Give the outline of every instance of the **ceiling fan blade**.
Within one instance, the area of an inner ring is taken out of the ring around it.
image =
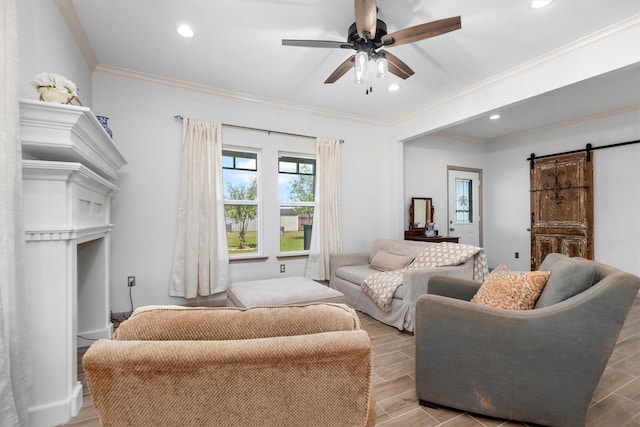
[[[328,77],[324,83],[327,84],[333,83],[345,74],[349,69],[353,68],[353,63],[356,55],[352,55],[348,58],[335,69],[332,74]]]
[[[414,71],[405,63],[397,57],[387,51],[381,50],[379,52],[384,54],[388,62],[388,68],[391,73],[403,79],[407,78],[414,74]]]
[[[461,28],[461,20],[460,15],[456,17],[448,18],[435,21],[414,26],[388,34],[382,37],[381,40],[385,46],[396,46],[410,43],[428,38],[434,37],[451,31],[457,30]]]
[[[364,38],[364,31],[369,33],[367,39],[372,39],[375,37],[377,25],[377,9],[375,0],[354,0],[355,5],[356,27],[358,31],[358,35],[362,38]]]
[[[282,46],[310,47],[319,48],[342,48],[349,49],[353,48],[352,44],[345,42],[334,41],[312,40],[300,40],[282,39]]]

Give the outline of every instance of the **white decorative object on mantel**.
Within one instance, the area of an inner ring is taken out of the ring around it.
[[[25,235],[25,282],[29,296],[28,313],[32,354],[32,384],[29,402],[29,426],[63,425],[79,413],[83,398],[83,387],[77,377],[77,347],[90,345],[94,339],[111,338],[113,330],[110,315],[109,277],[110,264],[111,198],[118,189],[114,183],[117,170],[127,163],[89,108],[27,100],[21,102],[21,134],[24,159],[22,163]]]
[[[89,108],[65,104],[48,103],[34,100],[22,99],[20,105],[22,150],[37,159],[80,162],[105,178],[113,180],[117,179],[117,171],[127,163],[120,151],[114,143],[96,117]]]
[[[31,83],[36,88],[40,95],[40,100],[43,101],[69,104],[75,99],[81,106],[81,104],[78,98],[78,90],[76,85],[71,81],[60,74],[43,72],[35,76]]]

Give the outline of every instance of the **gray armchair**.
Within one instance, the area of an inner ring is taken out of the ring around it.
[[[620,331],[640,287],[639,277],[596,262],[551,253],[539,269],[552,272],[534,310],[518,311],[493,308],[469,302],[481,283],[447,277],[433,277],[429,282],[429,294],[419,297],[416,307],[415,339],[416,345],[416,392],[421,404],[434,407],[443,406],[494,417],[555,426],[584,426],[589,404],[617,340]]]

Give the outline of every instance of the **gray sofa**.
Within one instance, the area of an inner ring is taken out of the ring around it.
[[[473,279],[473,258],[460,265],[406,271],[403,275],[403,283],[395,292],[390,311],[385,313],[367,294],[361,290],[360,285],[365,278],[380,271],[371,268],[370,263],[377,252],[381,250],[397,255],[408,255],[414,257],[421,253],[425,248],[433,243],[414,241],[407,241],[377,238],[374,242],[370,252],[336,254],[330,255],[330,269],[331,273],[330,286],[344,294],[347,302],[357,310],[363,312],[380,321],[401,330],[413,331],[415,306],[416,301],[419,296],[426,293],[429,278],[435,275],[443,275],[468,279]]]
[[[552,272],[533,310],[520,311],[495,308],[469,302],[481,284],[477,282],[436,276],[430,280],[428,294],[420,297],[417,302],[415,334],[416,352],[416,392],[421,404],[429,406],[443,406],[494,417],[552,426],[583,426],[592,397],[615,345],[622,326],[640,287],[640,278],[600,263],[550,253],[538,269]]]

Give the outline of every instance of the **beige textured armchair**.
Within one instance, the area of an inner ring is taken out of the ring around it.
[[[312,304],[303,306],[236,308],[189,308],[173,306],[152,306],[139,309],[117,329],[113,340],[99,340],[88,349],[83,358],[83,366],[94,404],[104,426],[347,426],[373,426],[375,422],[375,403],[372,393],[372,354],[368,333],[362,329],[355,311],[342,304]]]

